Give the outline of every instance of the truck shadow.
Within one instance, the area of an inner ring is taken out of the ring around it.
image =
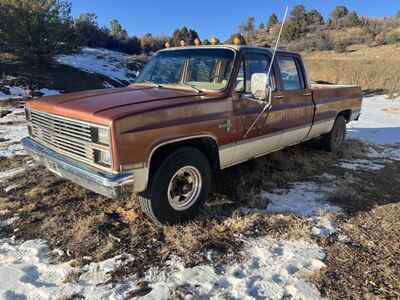
[[[290,189],[290,185],[297,182],[311,182],[322,183],[325,173],[334,176],[328,183],[335,187],[335,191],[326,194],[326,200],[342,208],[350,215],[370,209],[377,205],[382,205],[400,201],[398,197],[400,190],[400,180],[397,175],[400,171],[400,161],[388,158],[380,160],[382,167],[377,170],[368,169],[351,169],[341,167],[338,161],[372,161],[368,154],[370,150],[366,144],[356,140],[349,140],[341,153],[335,154],[324,152],[319,146],[318,142],[313,141],[278,152],[222,171],[216,182],[216,192],[211,199],[221,206],[220,211],[227,216],[240,206],[248,207],[265,208],[269,205],[259,196],[262,191],[271,192],[277,189]],[[387,156],[393,150],[400,159],[400,147],[393,146],[379,149]],[[386,129],[378,128],[375,130],[383,130],[387,136],[399,132],[399,128],[392,128]],[[376,129],[357,129],[358,134],[365,136]]]

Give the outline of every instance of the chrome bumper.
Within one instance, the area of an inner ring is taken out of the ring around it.
[[[116,174],[106,173],[97,170],[91,167],[84,165],[57,153],[54,151],[41,145],[30,138],[24,138],[21,142],[26,152],[31,155],[34,159],[54,173],[59,176],[67,179],[92,191],[110,198],[115,198],[132,193],[135,175],[133,172],[129,172]]]

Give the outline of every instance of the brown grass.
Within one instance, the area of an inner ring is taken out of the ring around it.
[[[400,293],[400,204],[396,203],[382,206],[356,216],[341,225],[342,232],[348,237],[348,242],[337,241],[326,246],[327,256],[326,260],[327,268],[314,279],[324,295],[331,299],[400,299]]]
[[[76,283],[78,282],[81,275],[82,275],[82,271],[75,269],[72,270],[66,274],[63,280],[63,283]]]
[[[321,80],[331,82],[337,84],[353,84],[361,86],[363,90],[383,90],[389,93],[400,93],[400,48],[393,46],[384,46],[371,48],[365,47],[356,47],[350,50],[351,52],[339,54],[332,51],[326,51],[322,52],[318,51],[304,54],[305,63],[311,80]]]

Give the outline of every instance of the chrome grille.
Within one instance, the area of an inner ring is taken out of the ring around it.
[[[43,145],[63,154],[88,163],[93,165],[94,159],[94,150],[91,148],[92,136],[91,126],[88,124],[54,115],[36,111],[31,111],[31,132],[32,138]]]

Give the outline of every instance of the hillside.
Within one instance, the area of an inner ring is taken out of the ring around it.
[[[67,55],[62,55],[58,56],[48,65],[44,64],[37,66],[21,62],[10,56],[2,56],[0,62],[0,99],[21,98],[71,92],[85,90],[125,86],[134,80],[138,72],[143,66],[143,62],[132,56],[118,52],[104,49],[99,49],[83,48],[80,52]]]
[[[303,57],[308,71],[310,80],[322,80],[337,84],[355,84],[361,86],[364,91],[368,92],[377,92],[400,93],[400,48],[393,45],[387,45],[376,47],[370,47],[362,45],[357,45],[349,48],[349,51],[344,53],[337,53],[333,51],[316,51],[303,53]]]

